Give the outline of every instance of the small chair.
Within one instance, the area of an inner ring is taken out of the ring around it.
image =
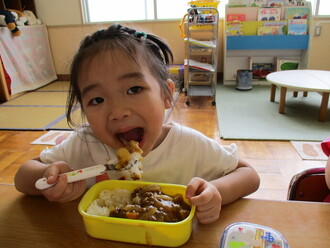
[[[302,171],[298,173],[292,178],[289,186],[287,199],[297,201],[307,201],[322,202],[330,195],[330,191],[327,186],[325,179],[325,168],[313,168],[311,169],[307,169]]]

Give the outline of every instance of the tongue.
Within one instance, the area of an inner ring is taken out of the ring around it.
[[[142,138],[143,134],[144,133],[142,128],[137,128],[130,130],[124,133],[122,133],[120,134],[122,138],[123,138],[127,141],[130,142],[128,141],[134,140],[140,142]]]

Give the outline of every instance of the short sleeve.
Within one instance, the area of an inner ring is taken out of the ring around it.
[[[47,148],[42,151],[39,156],[42,162],[47,164],[56,162],[57,161],[64,161],[66,160],[64,152],[64,148],[67,141],[63,141],[62,143],[51,148]]]
[[[222,165],[223,165],[222,170],[223,170],[222,175],[224,175],[228,174],[237,168],[238,162],[238,149],[236,144],[232,143],[231,145],[226,146],[222,146],[223,151],[224,155],[222,156],[223,160]]]
[[[97,164],[103,164],[105,160],[103,149],[105,152],[105,148],[101,149],[99,147],[103,147],[101,143],[89,137],[87,141],[82,132],[76,132],[70,136],[70,137],[59,144],[51,148],[47,148],[40,153],[40,158],[43,163],[53,163],[59,161],[64,161],[68,163],[73,169],[78,169],[90,166]],[[94,158],[98,158],[101,160],[94,161]],[[96,151],[101,151],[101,155],[99,152]]]

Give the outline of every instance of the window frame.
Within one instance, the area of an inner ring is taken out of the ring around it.
[[[319,15],[319,9],[321,0],[315,0],[315,3],[313,7],[312,5],[312,9],[314,6],[314,11],[313,16],[319,18],[330,18],[330,13],[326,15]],[[321,1],[325,1],[327,0],[323,0]]]
[[[166,18],[158,19],[157,6],[157,1],[159,0],[152,0],[153,2],[153,10],[154,18],[152,19],[147,19],[127,20],[122,20],[102,21],[98,22],[90,21],[90,17],[88,9],[88,0],[80,0],[81,4],[82,14],[82,19],[84,24],[93,24],[102,23],[121,22],[155,22],[155,21],[159,22],[168,21],[176,21],[181,20],[185,13],[183,13],[182,17],[174,18],[170,18],[164,19]],[[187,9],[189,8],[188,6],[188,2],[190,1],[187,0]],[[178,0],[181,1],[183,0]]]
[[[183,16],[182,17],[166,19],[158,19],[157,6],[157,1],[159,0],[153,0],[153,6],[154,18],[152,19],[146,19],[128,20],[108,21],[93,22],[91,21],[90,20],[88,8],[88,0],[81,0],[82,12],[83,18],[83,23],[86,24],[108,23],[111,22],[155,22],[155,21],[159,22],[163,22],[176,21],[181,20]],[[315,0],[315,4],[312,4],[313,14],[312,12],[313,17],[320,18],[330,18],[330,13],[327,15],[318,15],[319,11],[320,3],[321,1],[325,1],[327,0]],[[221,8],[225,8],[225,6],[228,2],[229,1],[222,0],[220,3]],[[225,16],[219,16],[219,19],[225,19]],[[187,0],[187,5],[189,1]],[[187,8],[188,10],[188,5]]]

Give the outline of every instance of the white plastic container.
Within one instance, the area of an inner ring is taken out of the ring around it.
[[[237,222],[230,225],[224,230],[220,244],[220,248],[244,247],[265,248],[290,248],[286,240],[281,233],[276,230],[269,227],[264,226],[256,224],[244,222]]]

